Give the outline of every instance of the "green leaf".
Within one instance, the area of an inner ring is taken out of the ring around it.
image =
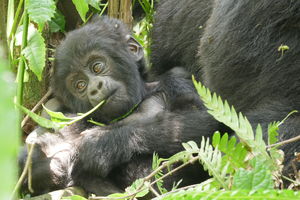
[[[213,147],[215,147],[216,148],[220,142],[221,138],[221,135],[219,131],[216,131],[213,135],[212,143]]]
[[[235,190],[239,189],[240,190],[253,190],[255,191],[261,189],[267,190],[268,189],[272,189],[274,188],[274,184],[271,173],[269,167],[265,164],[265,160],[261,157],[256,156],[258,157],[256,157],[250,161],[251,166],[253,167],[252,170],[239,169],[234,176],[232,189]]]
[[[84,0],[72,0],[73,4],[75,5],[76,9],[80,16],[84,23],[85,21],[86,23],[86,15],[89,9],[87,2]]]
[[[32,112],[26,108],[20,105],[17,104],[15,105],[25,113],[30,116],[33,120],[41,126],[46,128],[57,129],[61,128],[61,125],[59,123],[55,122],[52,121],[42,117]]]
[[[204,170],[207,170],[212,177],[219,183],[219,186],[225,189],[229,189],[228,188],[226,173],[229,165],[228,161],[226,165],[222,166],[222,155],[220,151],[216,148],[215,150],[209,143],[209,139],[205,140],[205,139],[206,138],[202,137],[200,148],[198,152],[199,160],[203,165]]]
[[[266,145],[263,139],[263,135],[261,126],[259,123],[256,130],[255,139],[256,146],[260,148],[259,152],[260,151],[261,152],[265,151],[266,147]]]
[[[39,26],[39,27],[43,27],[45,22],[50,21],[53,16],[54,16],[55,10],[56,9],[55,2],[52,0],[26,0],[25,2],[26,8],[28,11],[29,16],[32,21],[36,22]]]
[[[126,193],[129,194],[133,194],[142,189],[143,190],[139,192],[134,196],[137,198],[143,197],[149,193],[149,188],[147,186],[151,183],[147,182],[143,182],[145,181],[142,179],[137,179],[133,184],[125,189]]]
[[[51,119],[52,120],[58,123],[63,127],[64,126],[70,125],[86,117],[103,105],[105,102],[105,100],[103,100],[97,105],[93,108],[87,112],[83,114],[81,114],[75,117],[67,117],[62,114],[64,113],[51,111],[50,110],[44,107],[47,113],[50,115]]]
[[[42,74],[45,64],[46,58],[45,60],[46,53],[46,49],[44,41],[44,39],[41,34],[37,31],[35,31],[29,40],[27,45],[25,49],[23,49],[22,53],[29,62],[29,67],[34,73],[37,77],[39,81],[40,80],[42,79]]]
[[[274,123],[270,123],[268,126],[268,145],[275,144],[277,141],[278,143],[278,138],[276,137],[280,134],[278,134],[279,126],[280,122],[272,122]]]
[[[46,112],[50,115],[51,119],[51,121],[58,122],[68,122],[74,119],[74,117],[72,118],[68,117],[67,118],[64,114],[60,112],[55,112],[48,109],[43,105],[42,105]]]
[[[58,10],[57,10],[54,16],[50,22],[49,21],[49,26],[51,33],[57,32],[62,31],[60,32],[65,32],[65,18],[63,14]]]
[[[285,120],[286,120],[293,114],[299,112],[296,110],[294,110],[290,112],[282,121],[278,122],[274,122],[269,124],[268,127],[268,145],[274,144],[278,142],[278,138],[277,138],[279,134],[278,135],[279,126],[285,122]]]
[[[213,135],[213,145],[214,147],[219,149],[220,151],[224,153],[224,155],[222,158],[222,167],[224,167],[229,164],[228,163],[229,161],[230,165],[228,167],[228,173],[232,173],[236,171],[236,169],[241,168],[243,168],[247,165],[244,161],[247,154],[248,153],[241,143],[236,144],[236,140],[235,136],[232,136],[228,141],[228,135],[226,132],[220,139],[220,134],[221,133],[217,132]]]
[[[135,197],[138,198],[143,197],[149,193],[149,191],[148,187],[150,183],[148,182],[144,182],[143,179],[138,179],[130,186],[125,189],[126,192],[124,193],[116,193],[109,195],[108,196],[108,197],[119,198],[125,197],[128,196],[135,194]],[[137,193],[136,192],[140,190],[143,190]]]
[[[125,200],[126,198],[125,197],[129,195],[126,193],[113,193],[115,194],[111,194],[106,197],[117,198],[121,198],[121,200],[123,196]]]
[[[107,126],[103,123],[102,123],[92,120],[94,119],[91,119],[87,120],[87,121],[94,124],[98,126],[103,126],[101,127]]]
[[[101,0],[86,0],[87,3],[93,7],[98,10],[100,10],[99,4]]]
[[[6,29],[6,33],[7,39],[11,33],[14,21],[14,16],[15,12],[14,5],[14,0],[8,0],[7,13],[7,19],[6,24],[7,22]]]
[[[169,163],[172,164],[179,161],[187,162],[190,158],[192,154],[188,151],[181,151],[183,152],[179,152],[172,156],[168,159]]]
[[[163,175],[162,170],[159,170],[155,175],[155,180],[157,180],[156,184],[158,189],[161,193],[162,194],[166,193],[167,191],[163,186],[163,179],[159,180],[158,180],[162,175]],[[157,153],[153,153],[152,166],[153,171],[157,169],[159,167],[160,163],[161,163],[166,159],[160,159]]]
[[[62,200],[87,200],[87,199],[81,196],[76,195],[72,195],[74,196],[64,197],[63,196]]]

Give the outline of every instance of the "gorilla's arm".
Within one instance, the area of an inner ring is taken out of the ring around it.
[[[73,172],[76,175],[81,173],[77,170],[92,172],[102,176],[106,176],[112,168],[126,162],[130,161],[134,154],[153,154],[151,153],[156,152],[163,156],[169,156],[183,149],[181,143],[192,140],[197,141],[201,140],[201,136],[209,137],[214,131],[218,130],[218,122],[211,117],[205,110],[199,111],[192,111],[182,112],[179,114],[166,111],[160,113],[156,116],[154,121],[143,123],[132,123],[119,127],[113,128],[109,130],[105,130],[101,127],[96,127],[86,130],[79,141],[78,155],[78,159]]]

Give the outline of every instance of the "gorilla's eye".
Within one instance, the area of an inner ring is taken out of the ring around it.
[[[97,74],[101,72],[103,69],[105,65],[105,63],[100,61],[95,62],[92,66],[92,71]]]
[[[86,87],[87,85],[85,81],[81,80],[79,81],[77,81],[75,86],[78,91],[83,91]]]

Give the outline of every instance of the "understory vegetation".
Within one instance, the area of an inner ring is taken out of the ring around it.
[[[285,120],[269,123],[267,141],[263,139],[263,128],[259,125],[253,129],[246,117],[241,113],[237,113],[234,108],[216,94],[213,94],[199,82],[193,80],[199,95],[211,115],[216,119],[232,129],[235,134],[218,132],[212,133],[212,139],[200,137],[198,141],[191,141],[182,144],[185,150],[176,154],[169,158],[160,158],[154,153],[153,158],[153,172],[146,177],[137,180],[123,193],[112,194],[107,197],[90,196],[88,199],[94,200],[99,199],[134,199],[143,197],[149,193],[153,193],[157,199],[215,199],[222,199],[231,200],[235,199],[276,200],[291,200],[300,199],[300,194],[297,190],[300,185],[300,180],[297,171],[293,180],[282,175],[284,155],[279,147],[285,143],[278,141],[278,128]],[[22,134],[19,128],[22,123],[23,111],[41,126],[48,128],[57,129],[71,124],[85,117],[99,107],[103,102],[89,112],[73,118],[68,118],[59,113],[47,111],[53,119],[45,119],[34,113],[37,109],[27,108],[27,103],[24,98],[24,84],[32,79],[31,72],[40,81],[47,79],[47,67],[52,65],[54,48],[49,42],[66,33],[66,21],[65,17],[56,5],[60,0],[20,0],[15,8],[15,0],[9,0],[8,4],[6,33],[8,61],[0,59],[0,91],[2,99],[0,105],[0,125],[2,132],[0,140],[0,176],[5,182],[0,189],[0,199],[17,199],[16,195],[22,180],[16,181],[17,167],[14,161],[16,159],[19,147],[19,141]],[[192,163],[200,163],[209,174],[211,178],[199,184],[179,189],[176,182],[170,192],[163,187],[164,178]],[[136,39],[140,42],[145,49],[146,57],[151,54],[149,47],[151,40],[149,33],[152,26],[154,10],[154,0],[134,0],[132,3],[136,9],[141,9],[142,13],[137,18],[132,28]],[[110,2],[98,0],[72,0],[81,20],[81,24],[87,23],[94,14],[101,15],[106,14]],[[68,197],[63,197],[60,199],[79,200],[85,200],[85,197],[75,195]],[[170,167],[175,163],[182,163],[175,168]],[[4,58],[4,52],[1,47],[0,56]],[[17,74],[16,83],[11,72]],[[18,109],[19,113],[15,113],[14,104]],[[13,97],[15,89],[17,91],[13,101]],[[287,189],[282,189],[284,183]],[[44,92],[47,98],[48,93]]]

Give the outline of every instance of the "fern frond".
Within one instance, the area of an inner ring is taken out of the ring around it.
[[[279,121],[277,122],[273,122],[268,125],[268,145],[275,144],[277,141],[278,143],[278,138],[277,138],[279,134],[278,133],[280,123]]]
[[[162,170],[159,170],[154,176],[156,181],[157,180],[158,180],[156,184],[158,189],[159,190],[161,194],[163,194],[167,192],[168,192],[163,186],[163,179],[159,179],[163,176],[163,174]],[[152,169],[155,170],[159,167],[162,162],[166,160],[167,159],[163,159],[159,158],[159,157],[157,153],[153,153],[152,165]]]
[[[249,147],[253,148],[252,142],[254,139],[254,135],[251,124],[250,123],[240,112],[238,115],[233,106],[231,108],[229,105],[227,101],[225,99],[224,104],[220,96],[217,96],[215,93],[212,95],[209,89],[204,86],[199,82],[196,81],[193,76],[193,81],[197,91],[208,110],[208,114],[209,113],[217,120],[223,123],[229,127],[233,130],[234,130],[241,140],[245,142],[245,144],[249,145]]]
[[[264,159],[260,156],[255,156],[250,162],[251,169],[245,169],[241,168],[234,174],[233,181],[232,189],[235,190],[239,189],[244,190],[242,189],[255,191],[261,189],[265,189],[265,190],[274,188],[274,183],[273,181],[270,167],[266,164]]]
[[[248,152],[247,150],[241,143],[237,143],[235,136],[232,136],[229,140],[227,132],[221,138],[221,136],[220,132],[215,132],[213,136],[212,143],[212,144],[214,148],[218,148],[220,151],[224,153],[224,155],[222,158],[222,166],[225,166],[228,162],[230,163],[227,173],[231,173],[239,168],[243,168],[246,166],[245,159]]]
[[[199,160],[202,164],[204,168],[204,170],[207,170],[212,177],[219,183],[222,188],[228,189],[228,184],[226,183],[227,177],[226,178],[227,170],[229,165],[228,161],[225,166],[222,166],[222,157],[221,152],[217,149],[213,149],[212,145],[210,145],[209,140],[208,138],[206,141],[204,137],[202,137],[200,148],[199,149],[196,143],[192,141],[185,143],[184,144],[184,148],[185,148],[187,152],[196,153],[198,153],[199,159]]]

